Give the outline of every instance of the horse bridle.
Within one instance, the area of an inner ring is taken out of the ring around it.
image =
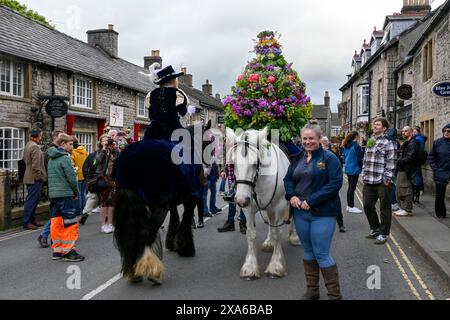
[[[248,141],[248,136],[246,136],[244,141],[240,141],[236,143],[231,150],[236,149],[240,145],[244,144],[246,148],[245,150],[247,153],[247,148],[252,147],[256,150],[257,157],[256,172],[255,176],[253,181],[245,180],[236,180],[236,186],[240,184],[250,186],[252,189],[252,194],[258,209],[265,224],[270,225],[268,226],[277,228],[282,226],[286,224],[284,221],[281,225],[276,226],[272,226],[262,215],[262,211],[266,210],[272,203],[274,199],[278,187],[278,183],[279,173],[277,167],[276,174],[276,182],[274,190],[271,198],[267,205],[263,208],[261,208],[257,195],[255,188],[259,177],[260,166],[259,153],[259,146],[255,144]],[[276,149],[277,148],[273,148],[277,154],[277,161],[278,159],[278,153]]]

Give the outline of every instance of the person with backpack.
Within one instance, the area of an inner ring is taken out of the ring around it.
[[[78,139],[74,137],[73,146],[74,146],[71,157],[74,164],[77,170],[77,177],[80,194],[77,209],[77,214],[81,216],[85,205],[86,205],[87,187],[87,181],[84,176],[82,168],[88,156],[88,152],[86,150],[84,146],[79,145]]]
[[[96,169],[97,163],[96,158],[98,153],[103,147],[100,143],[98,146],[99,149],[89,154],[83,165],[82,171],[86,181],[90,181],[96,177]],[[83,225],[85,224],[89,216],[93,211],[94,209],[98,207],[99,203],[99,199],[97,194],[92,192],[89,187],[87,187],[89,192],[86,199],[86,203],[84,207],[82,215],[80,219],[80,224]]]

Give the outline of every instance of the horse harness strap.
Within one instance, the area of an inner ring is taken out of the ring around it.
[[[258,156],[257,171],[255,176],[254,181],[242,180],[237,180],[236,185],[240,184],[249,185],[252,189],[254,199],[260,214],[265,224],[269,225],[271,227],[277,228],[281,227],[287,223],[285,222],[276,226],[272,226],[269,221],[268,221],[263,217],[262,212],[266,210],[272,203],[275,197],[278,186],[278,182],[279,174],[277,167],[276,176],[275,187],[271,198],[267,205],[263,208],[261,208],[257,195],[255,190],[257,181],[259,176],[259,158]],[[235,149],[239,144],[244,144],[247,146],[251,146],[255,148],[255,149],[259,151],[258,146],[253,144],[247,140],[243,142],[239,142],[235,145]],[[278,154],[277,149],[273,148],[277,155],[277,162],[278,160]]]

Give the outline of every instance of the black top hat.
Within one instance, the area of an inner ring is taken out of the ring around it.
[[[171,65],[170,65],[158,72],[157,73],[158,79],[157,79],[153,82],[158,85],[161,85],[173,79],[181,76],[185,74],[183,72],[177,73],[175,71]]]

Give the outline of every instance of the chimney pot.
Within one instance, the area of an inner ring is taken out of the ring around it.
[[[113,24],[109,24],[108,26],[108,30],[113,31],[114,29],[114,25]]]
[[[162,59],[160,56],[160,50],[153,50],[152,49],[151,54],[152,55],[144,57],[144,68],[147,69],[153,64],[155,63],[159,63],[162,68],[162,60]],[[157,69],[161,69],[161,68],[157,68]]]
[[[205,84],[203,84],[202,88],[203,93],[209,95],[209,96],[213,96],[213,93],[212,86],[209,82],[209,79],[208,81],[207,79]]]

